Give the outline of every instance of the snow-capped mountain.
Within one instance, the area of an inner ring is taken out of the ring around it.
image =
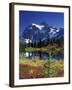
[[[43,23],[40,24],[32,23],[30,26],[26,27],[22,35],[23,36],[21,36],[25,43],[25,40],[29,40],[27,42],[27,44],[30,39],[30,42],[41,42],[39,41],[43,42],[46,41],[44,42],[52,41],[50,40],[54,41],[59,40],[64,38],[64,28],[60,28],[58,29],[48,25],[49,24]]]
[[[39,30],[43,30],[41,29],[45,27],[44,25],[40,25],[33,23],[32,26],[34,26],[38,28]]]

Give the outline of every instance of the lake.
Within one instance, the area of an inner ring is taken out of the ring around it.
[[[20,53],[19,57],[20,55],[20,58],[26,58],[30,60],[35,59],[39,58],[37,59],[42,60],[50,60],[48,59],[55,60],[63,60],[64,58],[64,56],[63,55],[58,53],[54,54],[51,54],[49,57],[49,54],[45,52],[38,51],[35,51],[31,52],[24,52]]]

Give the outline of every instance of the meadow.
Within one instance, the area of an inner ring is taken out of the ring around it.
[[[45,78],[58,77],[63,77],[64,75],[64,64],[63,60],[58,60],[60,61],[54,60],[56,61],[50,60],[40,60],[36,58],[34,61],[34,59],[30,60],[25,58],[21,58],[19,62],[19,67],[20,65],[19,72],[19,78],[22,79],[38,78]]]

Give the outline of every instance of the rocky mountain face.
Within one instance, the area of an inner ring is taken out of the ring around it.
[[[53,43],[59,43],[64,42],[64,28],[59,28],[59,29],[52,27],[54,26],[50,26],[46,23],[36,24],[37,23],[32,23],[32,24],[25,28],[25,29],[20,37],[20,41],[23,43],[42,43],[47,44],[52,42]]]

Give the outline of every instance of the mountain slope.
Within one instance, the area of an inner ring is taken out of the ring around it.
[[[22,37],[21,35],[20,40],[25,43],[38,43],[42,42],[43,43],[47,43],[48,44],[50,42],[57,42],[65,40],[64,39],[64,28],[60,28],[58,29],[48,25],[49,24],[44,23],[38,24],[32,23],[32,24],[25,28],[25,30],[23,32]],[[22,39],[23,40],[21,40],[21,39]]]

